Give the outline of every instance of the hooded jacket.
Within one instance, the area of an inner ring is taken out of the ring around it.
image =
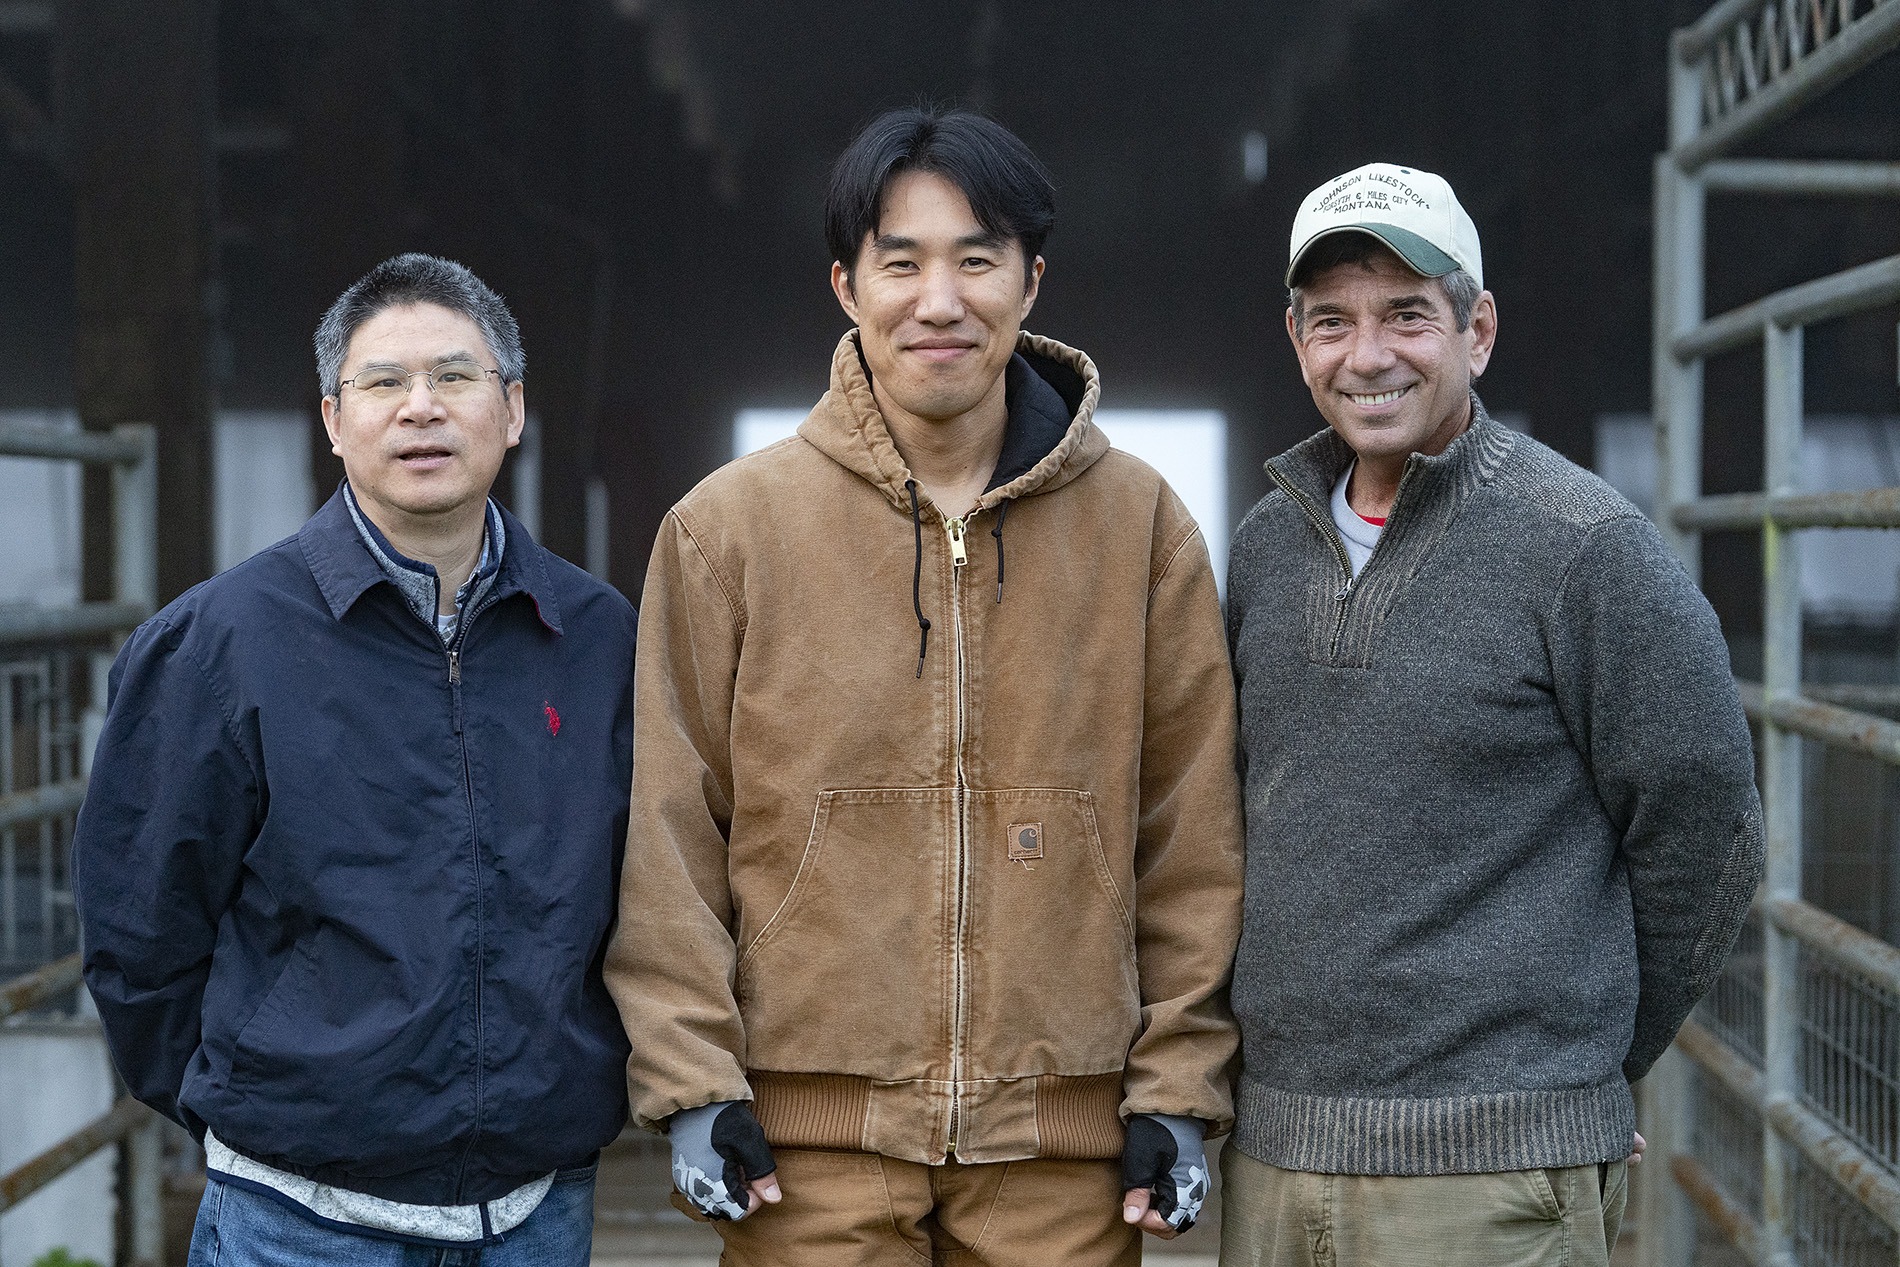
[[[636,748],[627,866],[607,977],[633,1041],[628,1080],[635,1119],[648,1125],[714,1100],[748,1099],[775,1146],[864,1150],[918,1162],[1115,1157],[1131,1112],[1188,1114],[1223,1132],[1232,1118],[1227,1068],[1237,1045],[1225,992],[1238,927],[1241,851],[1232,683],[1213,576],[1199,529],[1160,476],[1110,444],[1091,420],[1101,385],[1081,352],[1023,333],[1009,371],[1010,420],[995,480],[966,519],[948,517],[916,488],[880,414],[852,332],[837,346],[829,389],[794,437],[726,466],[698,486],[665,517],[647,575],[636,677]]]

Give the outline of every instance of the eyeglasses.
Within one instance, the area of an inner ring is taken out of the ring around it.
[[[409,395],[414,377],[421,376],[428,382],[433,393],[446,399],[467,396],[484,383],[484,375],[493,374],[499,378],[501,371],[467,360],[446,361],[428,370],[407,371],[394,366],[379,366],[366,369],[343,383],[378,401],[393,402]]]

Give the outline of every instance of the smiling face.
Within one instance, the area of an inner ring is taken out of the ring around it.
[[[1412,453],[1439,454],[1470,421],[1469,386],[1487,365],[1496,333],[1495,307],[1489,291],[1481,293],[1466,330],[1459,331],[1441,281],[1414,273],[1389,251],[1381,250],[1363,262],[1342,263],[1317,273],[1300,287],[1304,322],[1297,328],[1290,308],[1286,321],[1305,380],[1322,415],[1364,462],[1401,462]]]
[[[350,384],[350,380],[365,369],[386,368],[406,374],[458,360],[472,360],[492,369],[496,361],[474,321],[435,304],[423,303],[386,308],[362,323],[353,333],[343,364],[339,395],[322,399],[323,422],[360,506],[384,531],[392,534],[406,525],[460,513],[478,515],[508,450],[519,441],[524,419],[522,384],[505,385],[492,373],[473,389],[451,397],[434,391],[427,376],[416,373],[400,400],[382,401]]]
[[[1033,305],[1044,264],[1040,256],[1027,266],[1018,242],[995,237],[981,226],[960,188],[934,172],[912,170],[893,178],[885,189],[875,233],[867,234],[852,270],[834,262],[832,281],[839,301],[858,326],[860,345],[880,407],[893,422],[949,425],[976,414],[993,415],[999,427],[1006,414],[1004,372],[1014,351],[1021,323]]]

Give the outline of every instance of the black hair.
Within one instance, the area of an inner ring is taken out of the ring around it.
[[[522,380],[525,364],[517,323],[503,300],[468,269],[457,262],[415,252],[388,258],[346,289],[323,316],[314,339],[321,393],[333,397],[340,389],[340,370],[355,330],[375,315],[389,308],[425,303],[435,305],[467,317],[478,327],[495,358],[503,385]]]
[[[1020,244],[1026,267],[1033,262],[1055,222],[1054,187],[1048,172],[1026,145],[1003,125],[971,111],[924,105],[885,112],[862,129],[834,164],[826,200],[826,240],[835,260],[852,272],[866,236],[876,233],[885,192],[893,178],[907,171],[926,171],[942,176],[962,190],[976,219],[986,232]]]
[[[1372,260],[1382,253],[1398,259],[1397,255],[1383,240],[1368,232],[1334,232],[1311,244],[1301,257],[1288,292],[1288,302],[1293,314],[1296,334],[1303,334],[1305,310],[1301,289],[1320,273],[1344,264],[1358,264],[1370,269]],[[1475,279],[1461,267],[1438,278],[1444,289],[1457,332],[1467,330],[1481,290]]]

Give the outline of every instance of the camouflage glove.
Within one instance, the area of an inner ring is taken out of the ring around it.
[[[1135,1114],[1128,1119],[1122,1163],[1123,1191],[1146,1188],[1153,1192],[1150,1208],[1178,1233],[1193,1226],[1209,1191],[1209,1175],[1203,1146],[1204,1123],[1192,1117],[1161,1114]]]
[[[745,1184],[775,1172],[775,1161],[762,1129],[745,1101],[721,1101],[673,1114],[668,1123],[673,1181],[680,1192],[710,1220],[739,1220],[748,1216],[750,1199]]]

